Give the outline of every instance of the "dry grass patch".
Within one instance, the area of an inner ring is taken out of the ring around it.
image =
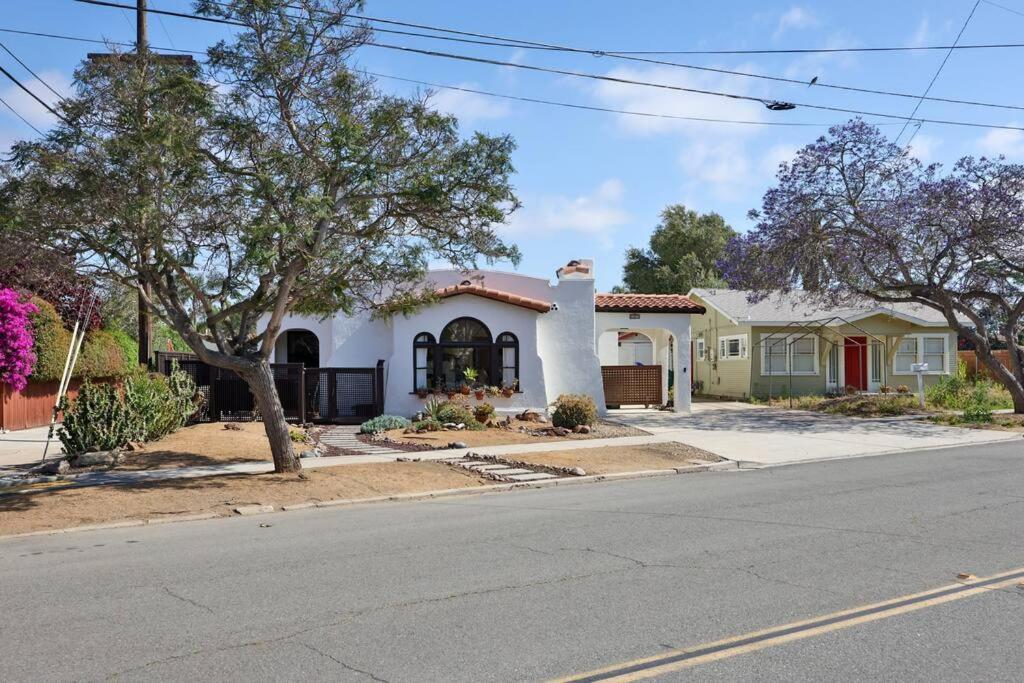
[[[161,439],[145,444],[141,450],[124,453],[122,460],[116,469],[131,470],[142,470],[252,462],[272,462],[272,455],[262,422],[197,424],[185,427]]]
[[[235,507],[254,504],[279,506],[307,502],[318,502],[339,499],[354,499],[446,489],[474,487],[493,483],[474,473],[437,462],[399,463],[395,462],[318,468],[298,475],[261,474],[217,476],[173,480],[135,485],[106,485],[86,487],[44,488],[0,494],[0,535],[4,535],[133,519],[142,519],[169,515],[211,513],[230,515]]]
[[[580,467],[589,475],[676,468],[722,461],[719,456],[682,443],[668,442],[633,446],[615,446],[520,454],[509,456],[520,462],[551,467],[569,468]]]
[[[792,398],[792,409],[822,412],[829,414],[858,417],[888,417],[892,416],[934,414],[934,410],[920,408],[918,396],[910,394],[856,394],[847,396],[827,397],[813,395],[807,396],[796,396]],[[773,398],[770,405],[779,408],[790,408],[790,398]]]
[[[1006,414],[994,413],[991,422],[979,422],[965,421],[962,416],[953,414],[943,415],[932,417],[931,421],[941,424],[967,428],[992,430],[999,431],[1020,432],[1024,433],[1024,415],[1016,414]]]
[[[550,423],[527,422],[512,420],[511,429],[489,428],[479,431],[462,430],[415,433],[404,433],[404,429],[395,429],[384,433],[384,437],[395,443],[415,444],[443,448],[452,442],[459,441],[465,443],[469,448],[486,446],[531,443],[541,443],[574,439],[590,439],[648,435],[642,430],[635,428],[604,421],[600,421],[592,427],[591,434],[570,434],[564,437],[554,436],[538,436],[519,431],[520,427],[528,429],[539,429],[550,427]]]

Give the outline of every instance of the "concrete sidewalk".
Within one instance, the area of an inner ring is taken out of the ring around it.
[[[48,427],[33,428],[8,432],[0,434],[0,469],[38,463],[42,457],[46,441]],[[48,457],[52,457],[62,453],[62,445],[56,437],[56,431],[49,448]]]

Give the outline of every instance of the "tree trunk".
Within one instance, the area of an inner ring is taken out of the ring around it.
[[[987,367],[991,376],[1005,387],[1011,395],[1014,406],[1014,413],[1019,414],[1024,414],[1024,374],[1020,365],[1015,362],[1012,355],[1015,350],[1011,349],[1010,369],[1003,365],[993,353],[979,348],[975,352],[980,362]]]
[[[302,469],[301,461],[294,452],[288,426],[275,384],[272,372],[268,362],[260,361],[253,370],[242,374],[254,396],[262,418],[273,456],[275,472],[296,472]]]

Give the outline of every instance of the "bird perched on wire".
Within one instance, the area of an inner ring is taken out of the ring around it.
[[[808,85],[808,87],[810,87],[816,84],[818,80],[818,76],[814,76],[811,80]]]

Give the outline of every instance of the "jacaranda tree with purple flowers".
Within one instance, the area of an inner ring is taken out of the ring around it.
[[[33,349],[34,343],[32,323],[29,316],[38,309],[18,292],[9,288],[2,288],[0,292],[0,381],[17,391],[25,388],[36,359]]]
[[[980,360],[1011,393],[1016,413],[1024,413],[1024,354],[1020,345],[1024,312],[1024,165],[993,159],[964,157],[947,172],[938,164],[925,166],[864,121],[855,120],[834,128],[780,167],[777,186],[765,193],[762,209],[749,214],[758,222],[753,230],[729,243],[722,265],[725,278],[732,286],[751,289],[762,295],[773,289],[804,288],[835,304],[865,296],[879,302],[912,302],[940,311],[954,330],[974,343]],[[992,353],[991,340],[1001,334],[1009,346],[1009,366],[1005,368]]]

